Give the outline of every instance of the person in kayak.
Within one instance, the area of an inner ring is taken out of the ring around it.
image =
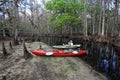
[[[73,41],[71,39],[68,43],[68,45],[72,46],[73,45]]]

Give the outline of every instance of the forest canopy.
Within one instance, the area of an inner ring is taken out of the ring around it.
[[[48,10],[51,14],[52,16],[50,17],[52,22],[53,22],[58,26],[63,27],[61,26],[68,27],[73,27],[70,29],[76,28],[83,32],[84,33],[85,31],[85,35],[88,35],[88,33],[94,34],[103,35],[111,33],[111,31],[117,31],[117,33],[110,34],[113,35],[115,34],[118,35],[120,34],[120,28],[117,26],[120,26],[119,19],[120,14],[119,7],[119,1],[117,0],[114,1],[110,0],[98,0],[100,1],[94,0],[49,0],[46,4],[47,11]],[[114,20],[114,24],[113,22]],[[111,23],[112,21],[112,25]]]
[[[114,36],[120,36],[120,4],[119,0],[0,0],[0,25],[1,29],[0,31],[0,35],[5,36],[9,32],[10,36],[18,35],[18,34],[22,36],[23,35],[34,35],[53,34],[68,34],[70,33],[71,35],[75,33],[76,34],[82,34],[86,36],[89,35],[100,35],[105,36],[103,35]]]

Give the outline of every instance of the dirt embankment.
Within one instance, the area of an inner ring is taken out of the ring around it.
[[[13,46],[14,49],[10,51],[8,45],[6,44],[4,45],[8,47],[6,47],[10,52],[10,55],[6,56],[8,57],[3,57],[2,52],[0,47],[0,80],[3,80],[3,78],[7,80],[107,80],[107,78],[99,73],[93,70],[92,69],[92,68],[80,59],[75,57],[38,57],[34,56],[33,58],[26,60],[24,59],[23,54],[23,48],[22,44],[17,46]],[[47,49],[52,49],[52,48],[44,43],[40,42],[34,42],[30,43],[26,43],[28,50],[33,49],[39,49],[40,45],[41,44],[42,44],[42,48]],[[1,43],[0,45],[1,47]]]

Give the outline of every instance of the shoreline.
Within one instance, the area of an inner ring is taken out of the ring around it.
[[[19,80],[23,79],[28,80],[33,80],[33,79],[37,80],[41,79],[52,80],[64,80],[62,79],[71,80],[78,80],[76,79],[83,80],[107,80],[107,78],[105,76],[98,72],[94,71],[94,69],[90,69],[92,68],[86,63],[80,59],[71,57],[40,57],[34,56],[33,58],[26,60],[24,59],[23,54],[23,45],[21,44],[17,46],[13,46],[13,52],[9,55],[5,58],[7,59],[2,59],[2,57],[1,56],[0,66],[1,64],[0,71],[1,69],[0,76],[1,74],[0,79],[3,79],[1,78],[6,77],[7,80],[12,80],[14,79]],[[39,49],[39,44],[42,44],[43,48],[47,49],[51,49],[47,44],[40,42],[33,42],[29,43],[25,43],[28,50],[35,49]],[[5,42],[5,46],[7,46],[6,48],[8,49],[10,48],[7,45],[8,42]],[[3,69],[4,67],[4,71]],[[30,76],[31,75],[33,76]]]
[[[66,35],[62,36],[50,36],[47,35],[43,36],[39,36],[39,38],[43,37],[57,37],[62,38],[75,39],[80,39],[85,41],[89,41],[87,42],[92,41],[103,43],[108,43],[115,47],[116,47],[120,48],[120,37],[115,36],[111,37],[113,36],[103,36],[93,35],[85,36],[81,35],[77,36],[64,36]],[[24,40],[30,42],[28,41],[32,42],[30,41],[34,40],[32,41],[37,40],[33,38],[38,38],[37,35],[36,37],[32,38],[34,37],[19,37],[19,40],[20,42]],[[8,39],[8,41],[13,39],[11,38],[13,37],[0,37],[0,40],[3,41],[7,41]],[[38,39],[38,40],[39,40],[40,39]]]

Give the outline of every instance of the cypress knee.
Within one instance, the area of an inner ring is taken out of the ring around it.
[[[13,49],[12,44],[13,43],[9,42],[9,47],[11,51]]]
[[[23,41],[23,46],[24,58],[27,59],[32,58],[32,57],[31,53],[29,53],[24,42]]]
[[[2,80],[6,80],[6,76],[2,76]]]
[[[3,41],[2,44],[3,56],[7,56],[8,53],[7,52]]]
[[[40,43],[39,49],[42,49],[42,44]]]

